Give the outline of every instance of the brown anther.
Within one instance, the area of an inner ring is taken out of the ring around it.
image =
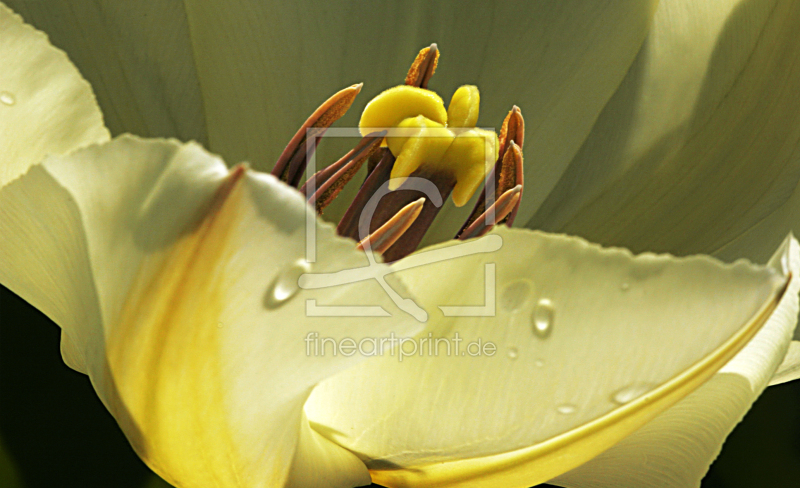
[[[357,84],[344,89],[336,93],[315,110],[292,138],[277,161],[272,171],[272,175],[292,186],[297,187],[306,166],[307,146],[306,141],[308,129],[319,129],[319,136],[334,122],[346,113],[364,84]],[[314,148],[318,143],[320,139],[315,139]]]
[[[358,225],[360,216],[369,200],[378,189],[386,183],[390,178],[391,170],[395,161],[394,155],[387,149],[377,152],[382,154],[382,158],[368,175],[361,187],[340,221],[337,227],[337,234],[343,237],[347,237],[357,241],[360,239]]]
[[[508,141],[513,141],[521,148],[523,147],[524,139],[524,121],[520,109],[515,104],[504,120],[501,129],[499,137],[499,154],[504,155]]]
[[[464,240],[484,235],[488,232],[498,223],[504,219],[517,207],[521,197],[522,185],[518,185],[503,193],[498,200],[458,236],[458,239]]]
[[[322,213],[323,209],[334,200],[347,183],[353,178],[367,158],[379,150],[381,142],[386,134],[386,130],[366,135],[357,146],[336,162],[309,178],[300,190],[315,207],[318,213]],[[310,189],[314,187],[314,193],[309,196]]]
[[[367,237],[358,243],[357,250],[371,250],[382,254],[394,244],[411,226],[420,214],[426,199],[422,197],[405,206],[388,221]]]
[[[437,44],[433,43],[430,47],[423,48],[418,54],[412,64],[405,80],[405,84],[422,88],[427,88],[428,82],[434,73],[438,63],[439,55]]]
[[[456,238],[461,238],[462,234],[486,211],[486,188],[494,187],[494,195],[501,195],[517,185],[524,186],[523,158],[521,147],[512,140],[508,140],[507,148],[487,178],[486,185],[468,219],[456,235]],[[498,220],[498,224],[503,223],[510,227],[513,223],[519,206],[519,200],[504,219]]]
[[[387,221],[404,206],[425,195],[426,200],[421,213],[412,225],[401,237],[397,242],[383,253],[384,262],[392,262],[402,258],[415,251],[419,246],[424,236],[447,199],[450,195],[456,183],[455,177],[448,172],[440,172],[423,165],[410,175],[408,179],[395,190],[382,197],[373,215],[370,228],[370,232]],[[420,181],[427,181],[428,189],[439,194],[430,193],[419,188]]]
[[[523,156],[521,146],[518,146],[512,139],[507,147],[502,162],[502,168],[499,179],[496,194],[499,192],[504,192],[515,186],[524,187]],[[505,223],[509,228],[512,224],[518,210],[519,201],[504,219],[498,220],[498,223]],[[520,189],[520,200],[523,195]]]
[[[506,154],[506,146],[509,141],[514,141],[520,148],[525,141],[525,119],[522,118],[522,113],[515,104],[511,110],[503,121],[503,125],[500,129],[500,136],[498,136],[500,143],[500,154]]]

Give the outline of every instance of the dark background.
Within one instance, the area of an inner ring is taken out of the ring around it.
[[[0,451],[0,488],[49,488],[53,487],[78,488],[162,488],[168,486],[157,480],[133,452],[113,419],[96,396],[87,377],[71,370],[62,363],[59,346],[60,332],[57,326],[39,312],[5,288],[0,287]],[[748,488],[797,486],[800,474],[800,382],[769,388],[728,440],[719,459],[715,462],[703,483],[703,488]],[[1,459],[5,447],[6,463]]]

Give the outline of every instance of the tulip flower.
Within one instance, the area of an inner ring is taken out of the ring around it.
[[[161,477],[178,487],[252,487],[457,486],[524,487],[548,481],[562,486],[696,486],[727,436],[767,385],[798,377],[800,353],[792,339],[798,315],[800,247],[792,236],[800,117],[800,73],[794,66],[800,10],[790,2],[726,2],[715,5],[691,1],[531,4],[527,13],[502,4],[461,29],[462,2],[436,13],[402,4],[386,26],[358,9],[315,8],[291,18],[263,2],[187,2],[141,6],[125,2],[8,3],[66,47],[66,55],[3,5],[0,16],[0,281],[60,325],[65,364],[86,375],[139,456]],[[371,101],[362,114],[363,140],[348,156],[300,184],[310,146],[305,129],[325,128],[348,108],[361,86],[343,89],[301,123],[340,78],[363,77]],[[410,21],[435,24],[453,57],[436,85],[427,83],[437,62],[423,49],[402,87],[401,62],[423,44],[407,32]],[[380,186],[397,192],[421,174],[433,182],[445,205],[412,196],[381,199],[365,236],[355,224]],[[356,191],[341,190],[368,158],[368,178]],[[497,140],[477,122],[479,106],[486,125],[505,120]],[[487,54],[458,46],[475,36]],[[315,260],[307,259],[308,231],[315,235]],[[490,183],[482,194],[475,183],[488,173]],[[322,208],[334,197],[348,209]],[[434,90],[454,95],[447,108]],[[65,31],[72,24],[86,30],[81,37]],[[290,69],[300,58],[307,72]],[[313,40],[330,27],[336,35]],[[317,215],[340,221],[336,229]]]

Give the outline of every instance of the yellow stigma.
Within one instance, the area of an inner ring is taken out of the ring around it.
[[[475,127],[478,119],[480,98],[479,91],[477,87],[473,85],[463,85],[454,93],[447,111],[447,125],[450,127],[466,127],[470,128]]]
[[[389,149],[396,158],[391,174],[390,190],[396,190],[404,180],[424,165],[427,171],[447,173],[456,178],[452,196],[455,206],[463,206],[479,187],[498,156],[499,147],[497,135],[493,132],[474,128],[478,120],[480,98],[478,88],[471,85],[462,86],[454,94],[446,112],[441,98],[432,91],[403,85],[385,91],[369,102],[362,115],[359,126],[363,135],[389,126],[403,130],[386,138]]]
[[[396,126],[406,118],[422,115],[441,124],[445,124],[447,120],[447,113],[444,107],[443,101],[439,95],[432,91],[412,86],[400,85],[384,91],[369,102],[363,111],[359,125],[360,131],[364,136],[373,131]]]

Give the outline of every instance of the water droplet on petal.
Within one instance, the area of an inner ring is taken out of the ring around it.
[[[310,271],[310,264],[304,260],[299,260],[288,265],[278,273],[269,286],[265,299],[265,305],[267,308],[274,309],[285,303],[298,293],[299,289],[298,281],[301,275]]]
[[[572,414],[576,412],[578,408],[574,405],[567,403],[558,406],[557,409],[558,413],[566,415]]]
[[[522,279],[511,283],[504,288],[500,302],[502,308],[508,311],[513,311],[518,309],[523,306],[532,294],[532,287],[530,281]]]
[[[535,366],[540,368],[543,367],[544,367],[544,361],[540,359],[536,359],[534,365],[535,363]]]
[[[621,290],[624,291],[628,291],[630,288],[630,284],[627,282],[623,282],[620,286]]]
[[[655,386],[651,384],[636,384],[634,385],[630,385],[619,390],[612,395],[612,402],[622,405],[630,402],[654,389]]]
[[[508,357],[511,359],[515,359],[517,358],[519,354],[518,349],[514,347],[510,347],[507,352]]]
[[[555,311],[551,301],[545,298],[540,300],[535,307],[532,314],[531,319],[533,331],[539,338],[545,338],[549,336],[552,331],[554,316]]]
[[[0,102],[5,105],[11,106],[15,104],[16,102],[16,97],[11,93],[6,91],[2,91],[1,93],[0,91]]]

